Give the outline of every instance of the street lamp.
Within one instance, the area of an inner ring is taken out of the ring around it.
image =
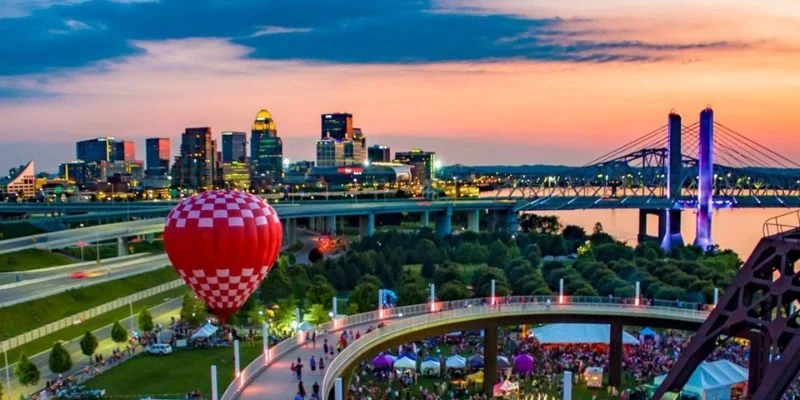
[[[8,357],[7,352],[8,348],[8,344],[4,344],[3,349],[5,365],[5,371],[6,383],[7,389],[9,394],[8,395],[9,400],[12,398],[11,393],[10,366],[8,362]]]

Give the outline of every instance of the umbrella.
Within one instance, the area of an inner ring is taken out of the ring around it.
[[[504,356],[499,356],[498,354],[497,359],[497,369],[507,369],[511,368],[511,364],[508,359]]]
[[[465,368],[466,366],[466,360],[464,357],[457,355],[453,355],[446,359],[445,364],[446,368],[461,369]]]
[[[394,361],[389,355],[382,355],[375,357],[372,361],[374,367],[377,368],[382,369],[389,368],[393,365]]]
[[[517,356],[514,360],[514,370],[519,373],[525,374],[533,371],[534,364],[534,360],[532,356],[528,353],[524,353]]]
[[[484,357],[480,355],[473,355],[468,358],[468,365],[471,367],[475,368],[479,368],[484,366]]]

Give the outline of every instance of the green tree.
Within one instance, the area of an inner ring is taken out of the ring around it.
[[[308,312],[304,316],[304,320],[309,322],[314,325],[322,324],[330,320],[327,309],[321,304],[312,304],[309,308]]]
[[[79,343],[81,348],[82,354],[86,355],[86,356],[91,358],[94,354],[99,344],[97,338],[89,331],[87,331]]]
[[[20,384],[26,387],[38,384],[40,377],[40,372],[34,363],[32,363],[26,355],[22,354],[14,370],[14,374]]]
[[[508,249],[503,242],[497,239],[490,245],[489,250],[489,256],[487,262],[490,266],[498,268],[505,268],[508,263],[509,259]]]
[[[565,239],[575,241],[585,241],[587,237],[586,231],[581,227],[574,225],[568,225],[563,229],[562,234]]]
[[[180,314],[181,318],[187,322],[190,328],[196,328],[200,326],[205,319],[206,311],[203,302],[195,297],[191,292],[186,292],[183,297],[182,306]]]
[[[465,299],[470,297],[470,293],[466,286],[463,282],[459,280],[454,281],[446,282],[438,289],[437,297],[443,301],[449,301],[456,300]]]
[[[364,275],[358,282],[353,290],[350,294],[350,301],[358,304],[358,311],[363,312],[372,311],[377,309],[378,297],[378,291],[381,285],[377,278],[371,275]]]
[[[259,292],[259,299],[265,304],[270,304],[286,298],[292,293],[293,285],[288,272],[288,260],[284,257],[280,257],[268,274],[268,278],[262,281]]]
[[[434,283],[439,287],[443,285],[443,284],[452,280],[460,280],[462,277],[463,266],[449,262],[447,262],[440,266],[436,271],[434,275]]]
[[[336,294],[336,290],[328,281],[324,276],[317,275],[311,281],[306,298],[313,304],[330,304],[331,300]]]
[[[527,260],[535,267],[539,266],[541,262],[542,258],[542,252],[538,245],[534,244],[531,244],[524,249],[523,253]]]
[[[64,373],[70,370],[73,365],[70,354],[68,353],[60,342],[56,342],[53,347],[49,356],[48,363],[49,369],[53,372],[59,374]]]
[[[144,332],[151,332],[154,328],[154,324],[152,316],[148,310],[145,308],[138,314],[137,321],[137,325],[140,330]]]
[[[420,273],[423,277],[428,278],[433,278],[435,275],[436,270],[436,266],[434,264],[430,259],[427,259],[422,262]]]
[[[128,333],[126,329],[121,325],[119,321],[115,321],[112,327],[111,332],[111,336],[112,340],[116,343],[122,343],[128,341]]]
[[[632,259],[634,255],[634,250],[624,244],[614,243],[608,243],[602,244],[593,247],[594,256],[597,261],[604,262],[625,259]]]
[[[404,273],[397,291],[399,305],[408,305],[424,303],[428,300],[429,294],[429,289],[427,284],[422,277],[416,274]]]
[[[421,239],[418,243],[415,252],[416,257],[416,262],[423,263],[427,260],[429,260],[434,263],[438,263],[442,261],[442,257],[441,253],[434,242],[429,239]]]

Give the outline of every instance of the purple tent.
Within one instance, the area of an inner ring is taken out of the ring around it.
[[[393,365],[394,361],[392,357],[386,354],[375,357],[372,361],[373,366],[378,369],[390,369]]]
[[[534,367],[534,360],[532,356],[527,353],[523,353],[525,354],[521,354],[514,359],[514,370],[518,373],[524,374],[532,372]]]

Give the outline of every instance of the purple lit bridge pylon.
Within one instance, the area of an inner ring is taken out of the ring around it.
[[[682,210],[696,210],[697,228],[694,244],[704,248],[712,247],[711,226],[713,210],[721,208],[777,208],[800,207],[800,165],[777,152],[714,120],[713,109],[703,109],[697,122],[685,126],[679,114],[670,113],[666,124],[579,167],[567,167],[545,174],[506,175],[499,180],[493,193],[494,197],[519,199],[518,212],[591,209],[640,209],[639,240],[660,240],[665,250],[683,242],[680,232]],[[647,215],[658,215],[658,236],[648,236],[647,231]]]

